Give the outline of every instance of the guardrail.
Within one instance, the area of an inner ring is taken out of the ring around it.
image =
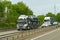
[[[55,27],[45,27],[47,28],[42,28],[30,30],[22,31],[14,33],[7,34],[3,35],[0,35],[0,40],[24,40],[28,38],[34,36],[32,35],[43,34],[45,32],[51,31],[52,30],[57,28]]]

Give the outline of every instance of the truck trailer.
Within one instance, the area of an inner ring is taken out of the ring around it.
[[[28,29],[33,29],[38,28],[39,24],[37,17],[33,15],[34,16],[29,15],[31,16],[24,15],[20,15],[18,18],[17,23],[17,30]]]

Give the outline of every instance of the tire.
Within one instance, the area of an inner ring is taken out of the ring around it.
[[[20,31],[20,29],[16,29],[19,31]]]
[[[22,28],[20,28],[20,31],[22,31]]]
[[[28,30],[30,30],[30,27],[27,27]]]

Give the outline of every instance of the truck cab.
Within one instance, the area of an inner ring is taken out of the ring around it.
[[[52,17],[45,17],[44,20],[44,24],[43,22],[42,27],[45,27],[53,25],[54,21],[54,18]]]
[[[28,16],[22,15],[18,18],[17,23],[17,30],[23,29],[27,29],[26,28],[28,25],[27,20]]]

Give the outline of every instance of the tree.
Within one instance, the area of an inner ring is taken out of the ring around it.
[[[5,16],[3,15],[4,11],[4,5],[1,1],[0,3],[0,17],[1,17]]]
[[[18,14],[19,12],[20,16],[22,14],[29,15],[33,15],[32,9],[31,11],[28,7],[29,6],[25,6],[27,5],[22,2],[18,2],[16,5],[16,9],[18,10],[16,10]],[[18,7],[18,8],[17,9],[17,7]]]
[[[57,21],[60,22],[60,13],[57,13],[56,18]]]
[[[25,15],[33,15],[32,9],[31,11],[23,2],[19,2],[16,4],[12,4],[10,3],[8,7],[9,9],[8,17],[8,21],[11,22],[16,22],[16,21],[20,15],[24,14]],[[12,21],[11,20],[12,18]]]
[[[50,12],[47,12],[49,13],[45,15],[48,17],[55,17],[55,15]]]
[[[55,22],[56,20],[56,15],[50,12],[49,11],[47,15],[46,13],[46,17],[53,17]]]
[[[0,4],[0,17],[3,17],[3,21],[5,18],[5,22],[4,20],[2,24],[4,23],[5,25],[3,26],[8,25],[10,25],[8,27],[11,25],[9,24],[15,25],[17,20],[19,16],[23,14],[26,15],[33,15],[33,13],[31,9],[25,4],[23,2],[19,2],[16,4],[12,4],[11,1],[3,0],[5,1],[1,1]],[[5,13],[5,9],[6,7],[8,11],[6,12]],[[8,17],[5,17],[6,16]],[[0,24],[1,24],[1,23],[0,22]]]
[[[45,16],[44,15],[40,15],[36,17],[38,18],[40,24],[41,24],[45,21],[43,21]]]

